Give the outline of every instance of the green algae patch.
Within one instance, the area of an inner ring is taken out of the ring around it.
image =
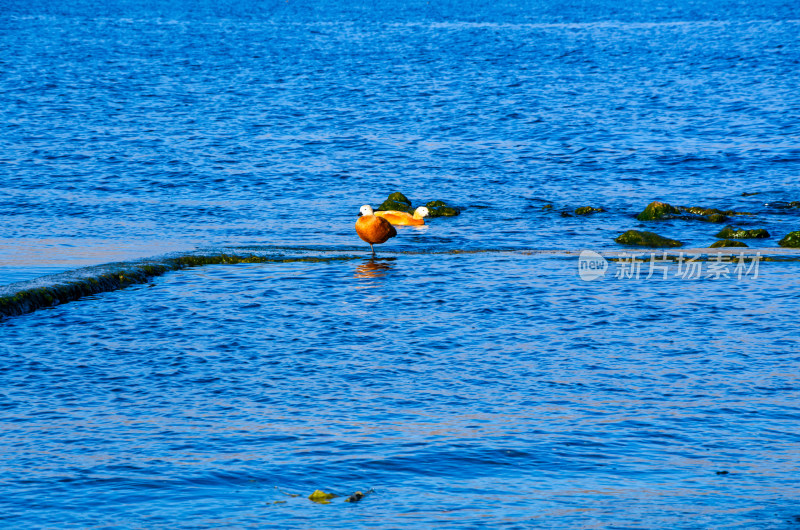
[[[793,231],[778,242],[781,247],[792,248],[800,248],[800,231]]]
[[[605,212],[606,210],[601,207],[584,206],[578,208],[573,212],[577,215],[586,215],[596,213]]]
[[[425,204],[429,211],[429,217],[441,217],[458,216],[461,212],[460,208],[450,206],[441,200],[434,200]]]
[[[680,210],[667,203],[655,201],[649,204],[644,210],[635,217],[641,221],[649,221],[673,218],[671,216],[679,214]]]
[[[673,248],[683,246],[682,242],[663,237],[654,233],[646,231],[629,230],[616,238],[615,242],[623,245],[653,248]]]
[[[719,232],[714,237],[725,239],[742,239],[765,238],[769,238],[770,236],[769,232],[764,229],[758,229],[746,230],[728,225]]]
[[[308,498],[313,502],[321,504],[329,504],[331,499],[332,499],[338,496],[332,493],[327,493],[323,491],[318,489],[313,492]]]
[[[709,248],[733,247],[748,247],[748,245],[742,242],[734,240],[727,239],[723,239],[715,242],[711,244]]]
[[[413,213],[412,204],[410,200],[405,195],[400,192],[392,192],[387,198],[378,208],[379,211],[394,210],[409,213]]]

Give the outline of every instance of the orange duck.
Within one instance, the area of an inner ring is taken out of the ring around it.
[[[370,205],[363,205],[360,210],[360,216],[355,225],[356,232],[362,240],[370,244],[373,256],[375,255],[373,244],[380,244],[397,235],[396,229],[390,222],[383,218],[375,216]]]
[[[394,210],[380,211],[375,212],[374,215],[388,220],[393,225],[425,225],[424,217],[428,216],[429,212],[428,208],[422,206],[415,209],[413,216],[408,213]]]

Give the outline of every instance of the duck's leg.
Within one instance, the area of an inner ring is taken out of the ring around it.
[[[375,253],[374,248],[372,243],[370,243],[371,251],[372,249],[372,254],[373,258],[375,257]]]

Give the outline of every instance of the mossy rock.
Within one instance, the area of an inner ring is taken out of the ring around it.
[[[461,213],[459,208],[449,206],[443,201],[439,200],[435,200],[429,202],[425,204],[429,211],[429,217],[457,216]]]
[[[709,222],[718,223],[724,222],[728,220],[728,216],[741,215],[752,215],[751,213],[728,210],[723,211],[715,208],[674,206],[666,203],[658,202],[652,202],[646,207],[644,211],[637,215],[637,219],[641,221],[647,221],[669,219],[700,220]],[[680,215],[682,213],[691,215]]]
[[[321,490],[315,490],[308,498],[313,502],[323,504],[328,504],[331,499],[336,497],[337,495],[331,493],[327,493]]]
[[[379,211],[393,210],[410,213],[413,213],[412,207],[407,204],[395,201],[386,200],[376,209]]]
[[[724,215],[728,216],[747,215],[753,215],[752,213],[744,212],[740,212],[732,210],[721,210],[714,208],[698,207],[694,206],[692,207],[677,207],[682,211],[701,216]]]
[[[597,207],[585,206],[577,208],[574,212],[577,215],[586,215],[594,213],[603,212],[607,211],[601,207]]]
[[[767,238],[771,237],[767,230],[761,229],[746,230],[728,225],[723,229],[714,237],[726,239],[740,239],[763,238]]]
[[[725,239],[714,242],[709,248],[734,247],[749,247],[745,243],[738,241],[728,239]]]
[[[694,206],[692,207],[680,207],[680,210],[686,212],[696,215],[702,216],[706,216],[714,214],[724,214],[721,210],[711,208],[699,207]]]
[[[781,247],[794,248],[800,248],[800,231],[793,231],[778,242]]]
[[[793,201],[789,202],[781,201],[770,202],[769,205],[770,207],[778,209],[791,209],[800,208],[800,201]]]
[[[730,218],[725,215],[720,213],[712,213],[712,214],[705,216],[707,221],[709,222],[716,223],[720,223],[728,221],[729,219]]]
[[[403,194],[399,192],[392,192],[387,198],[378,208],[379,211],[392,210],[413,213],[412,204],[410,200]]]
[[[654,201],[647,206],[644,211],[637,215],[637,219],[641,221],[649,221],[672,218],[670,216],[681,213],[679,209],[663,202]]]
[[[351,495],[347,498],[346,497],[345,502],[358,502],[366,496],[365,494],[360,491],[356,491]]]
[[[684,246],[682,242],[663,237],[651,232],[645,231],[629,230],[616,238],[615,242],[624,245],[652,248],[661,248],[665,247],[672,248]]]
[[[393,192],[387,197],[387,201],[392,201],[397,202],[404,203],[411,207],[411,202],[405,195],[400,192]]]

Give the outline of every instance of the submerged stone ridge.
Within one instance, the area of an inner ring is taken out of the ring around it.
[[[148,260],[126,263],[114,263],[90,267],[39,279],[0,287],[0,321],[8,317],[16,316],[32,312],[42,308],[55,306],[91,295],[120,289],[136,284],[147,283],[153,278],[174,270],[206,265],[219,264],[284,262],[324,262],[358,258],[350,256],[297,257],[224,254],[189,254],[157,260]],[[43,280],[48,284],[42,285]]]

